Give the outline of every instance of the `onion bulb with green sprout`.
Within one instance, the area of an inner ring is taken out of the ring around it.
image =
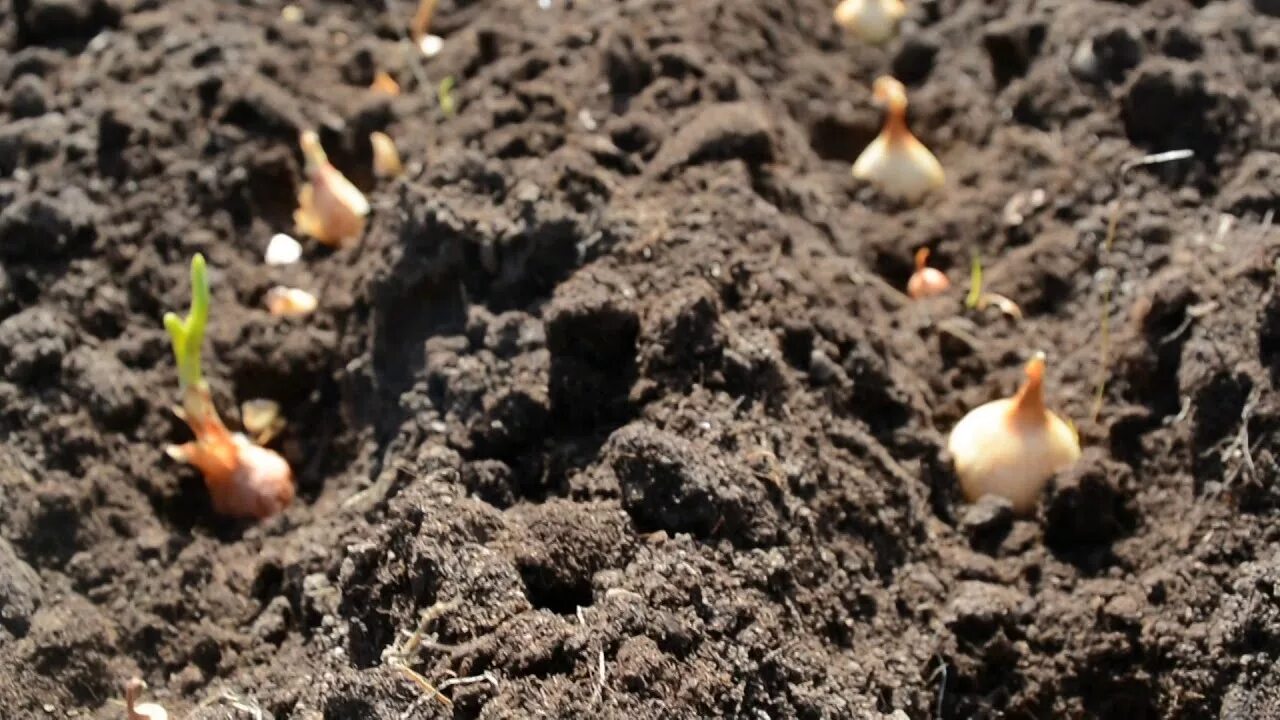
[[[166,453],[173,459],[191,464],[202,472],[215,512],[232,517],[262,519],[279,513],[292,502],[295,492],[292,471],[286,460],[274,451],[257,445],[242,434],[232,433],[226,428],[217,412],[201,369],[201,347],[207,322],[210,297],[205,260],[198,253],[191,263],[192,304],[186,319],[167,312],[163,322],[170,336],[179,374],[182,405],[174,411],[188,425],[195,437],[194,441],[166,447]]]
[[[986,403],[966,414],[951,432],[948,445],[963,494],[971,503],[988,494],[1008,499],[1016,513],[1027,515],[1033,511],[1041,494],[1051,478],[1074,463],[1081,454],[1079,439],[1073,427],[1046,408],[1043,395],[1044,353],[1037,353],[1026,365],[1026,381],[1014,396]]]
[[[834,10],[834,21],[846,32],[869,44],[881,44],[891,39],[896,35],[899,23],[905,14],[905,6],[901,0],[842,0]]]
[[[306,130],[299,139],[304,158],[307,181],[300,190],[294,219],[299,232],[306,234],[327,245],[341,247],[359,239],[363,232],[370,206],[364,195],[336,168],[329,162],[316,132]]]
[[[937,159],[909,130],[906,121],[907,99],[905,89],[901,82],[889,76],[881,76],[873,84],[873,96],[876,102],[885,106],[886,112],[883,129],[876,139],[860,154],[852,168],[854,178],[868,181],[886,194],[911,202],[916,201],[929,192],[943,186],[945,178],[943,170]]]

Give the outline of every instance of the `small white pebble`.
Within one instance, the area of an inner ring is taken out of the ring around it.
[[[538,0],[538,7],[543,10],[551,9],[552,4],[552,0]]]
[[[281,9],[281,19],[288,23],[295,24],[301,22],[304,18],[304,14],[302,8],[294,4],[290,4]]]
[[[265,262],[269,265],[286,265],[294,263],[300,259],[302,252],[302,246],[295,238],[283,233],[276,233],[270,240],[265,253]]]
[[[587,131],[592,132],[598,128],[598,124],[592,115],[589,109],[583,107],[579,112],[577,117],[580,123]]]
[[[419,42],[419,47],[423,55],[428,58],[434,57],[442,50],[443,44],[443,38],[433,34],[426,34]]]
[[[55,710],[55,706],[47,703],[42,706],[43,712],[52,714]]]

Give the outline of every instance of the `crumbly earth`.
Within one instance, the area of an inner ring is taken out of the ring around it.
[[[139,674],[172,717],[319,720],[430,718],[911,718],[1280,718],[1280,283],[1275,262],[1280,245],[1280,9],[1275,0],[912,2],[900,37],[880,49],[841,36],[827,0],[442,0],[433,30],[446,38],[440,55],[423,61],[402,37],[413,2],[300,2],[301,21],[285,18],[281,0],[13,0],[0,5],[0,707],[5,718],[121,718],[123,681]],[[188,435],[173,415],[177,379],[159,316],[187,304],[187,261],[198,250],[209,258],[214,299],[205,363],[220,406],[233,423],[241,400],[279,401],[289,424],[276,444],[296,469],[300,498],[282,517],[254,525],[213,517],[200,477],[161,452]],[[1086,455],[1048,491],[1035,518],[1015,518],[1001,502],[962,503],[943,450],[947,431],[968,407],[1011,392],[1033,350],[1049,352],[1049,403],[1078,425]],[[291,228],[304,128],[318,128],[333,161],[369,193],[375,212],[361,244],[336,252],[309,241],[298,265],[264,266],[267,238]],[[912,126],[948,170],[946,191],[907,208],[853,182],[848,164],[879,130],[869,83],[886,72],[908,83]],[[955,283],[948,296],[910,303],[901,293],[920,245]],[[1020,303],[1023,320],[963,307],[970,257],[981,256],[987,287]],[[323,307],[307,320],[272,319],[262,296],[278,282],[315,291]],[[369,169],[371,130],[388,131],[407,160],[403,178],[376,182]],[[1121,170],[1137,157],[1181,148],[1195,156]],[[367,89],[379,69],[404,86],[394,99]],[[444,112],[437,86],[450,76],[455,113]],[[441,689],[427,692],[402,667]]]

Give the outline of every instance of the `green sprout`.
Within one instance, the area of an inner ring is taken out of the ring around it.
[[[975,252],[972,257],[971,268],[971,279],[970,288],[965,300],[965,306],[969,309],[977,308],[982,303],[983,295],[983,290],[982,286],[983,282],[981,261],[979,255]]]
[[[201,348],[208,316],[209,290],[205,258],[198,252],[191,261],[191,275],[192,299],[189,313],[184,320],[172,312],[166,313],[163,319],[164,325],[170,336],[179,373],[181,387],[184,393],[190,388],[198,387],[202,383],[201,362]]]
[[[452,116],[456,111],[456,105],[453,93],[456,86],[456,81],[453,75],[449,75],[441,80],[437,89],[437,95],[439,104],[442,111],[447,116]]]

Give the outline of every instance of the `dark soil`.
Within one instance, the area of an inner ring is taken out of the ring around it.
[[[446,49],[424,64],[400,39],[412,2],[302,2],[303,22],[286,22],[279,0],[14,0],[0,8],[0,553],[0,716],[121,718],[122,682],[137,673],[175,718],[881,718],[1280,718],[1280,280],[1275,263],[1280,246],[1280,8],[1273,0],[913,2],[900,38],[881,50],[845,40],[831,23],[831,0],[442,1],[436,25]],[[300,499],[281,517],[253,526],[213,517],[200,477],[161,452],[187,432],[170,413],[178,384],[159,316],[187,304],[187,262],[197,250],[209,257],[215,302],[205,364],[221,408],[260,396],[280,401],[290,424],[277,445],[297,470]],[[1050,352],[1050,403],[1078,424],[1087,452],[1026,520],[993,501],[963,505],[941,448],[964,410],[1013,390],[1033,349]],[[289,230],[301,163],[296,136],[317,126],[333,160],[370,193],[375,215],[359,248],[334,252],[311,243],[299,265],[269,269],[260,260],[270,234]],[[848,164],[879,130],[869,84],[887,71],[909,82],[913,127],[948,169],[946,192],[905,209],[852,182]],[[1025,320],[965,310],[961,300],[971,253],[983,257],[988,286],[1020,302]],[[922,244],[957,286],[950,296],[911,304],[899,293]],[[324,307],[308,321],[276,321],[261,308],[264,291],[281,281],[316,291]],[[374,185],[367,136],[387,130],[409,161],[404,179]],[[1097,420],[1091,418],[1108,288],[1111,379]],[[475,676],[433,698],[395,669],[398,658],[433,683]],[[376,69],[391,71],[406,91],[390,100],[366,89]],[[1120,180],[1126,161],[1187,147],[1195,158],[1133,168]],[[454,76],[457,113],[442,112],[435,85]],[[1119,227],[1109,251],[1103,238],[1117,200]],[[416,649],[401,651],[426,612]]]

